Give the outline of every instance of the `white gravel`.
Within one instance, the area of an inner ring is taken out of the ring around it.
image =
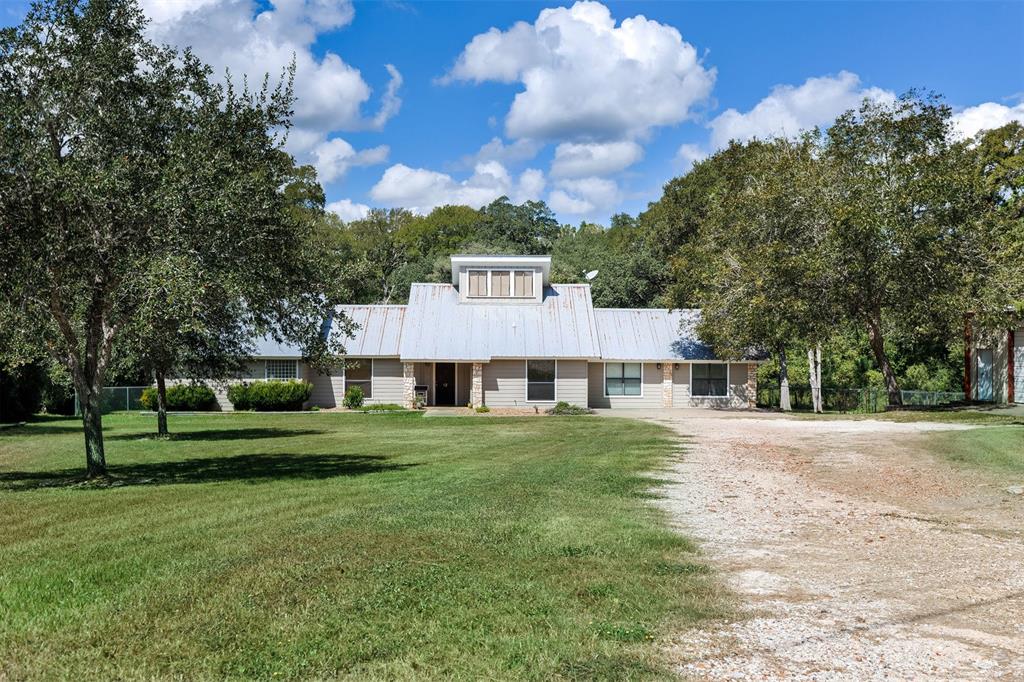
[[[669,473],[662,503],[682,532],[697,539],[739,599],[742,618],[679,634],[666,644],[680,674],[701,680],[1024,680],[1024,499],[1005,492],[1006,482],[935,459],[925,448],[930,432],[968,426],[877,421],[736,418],[705,413],[656,412],[648,416],[679,431],[685,445]]]

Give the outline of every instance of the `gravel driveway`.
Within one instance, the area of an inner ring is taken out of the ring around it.
[[[676,429],[685,444],[669,473],[662,503],[680,529],[698,540],[740,601],[742,615],[733,622],[679,635],[665,644],[683,676],[704,679],[868,680],[873,679],[1024,679],[1024,497],[1005,492],[1006,481],[935,458],[924,449],[931,432],[964,426],[867,420],[811,420],[697,411],[662,411],[642,415]]]

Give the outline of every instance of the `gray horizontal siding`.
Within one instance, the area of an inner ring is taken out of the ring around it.
[[[690,407],[690,393],[691,389],[690,382],[690,363],[680,363],[673,366],[673,407]]]
[[[496,360],[483,364],[483,380],[484,404],[491,407],[522,407],[526,405],[525,398],[526,387],[525,378],[525,364],[523,360]]]
[[[404,385],[402,363],[397,359],[387,359],[377,358],[373,360],[372,373],[372,398],[365,402],[373,404],[390,403],[403,404]]]

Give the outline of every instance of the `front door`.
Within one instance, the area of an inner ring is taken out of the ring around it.
[[[993,358],[991,349],[979,349],[977,352],[977,400],[982,401],[989,401],[993,400]]]
[[[435,363],[435,404],[443,406],[453,406],[455,403],[455,363]]]

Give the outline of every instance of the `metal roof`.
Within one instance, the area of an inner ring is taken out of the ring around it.
[[[355,357],[399,357],[399,345],[406,313],[406,305],[345,305],[337,309],[359,326],[353,332],[353,338],[340,339],[347,355]],[[332,324],[331,333],[336,336],[339,332],[336,326]]]
[[[695,327],[700,317],[700,311],[691,309],[679,310],[653,309],[600,309],[595,309],[602,358],[612,360],[666,361],[715,359],[712,350],[696,338]]]
[[[399,352],[403,360],[488,361],[494,358],[600,358],[600,350],[589,285],[556,285],[545,288],[543,303],[514,304],[498,303],[492,305],[460,304],[457,290],[449,284],[412,284]]]
[[[255,340],[255,349],[253,353],[253,357],[275,358],[302,358],[302,349],[297,345],[286,342],[282,343],[277,342],[271,336],[265,336]]]

